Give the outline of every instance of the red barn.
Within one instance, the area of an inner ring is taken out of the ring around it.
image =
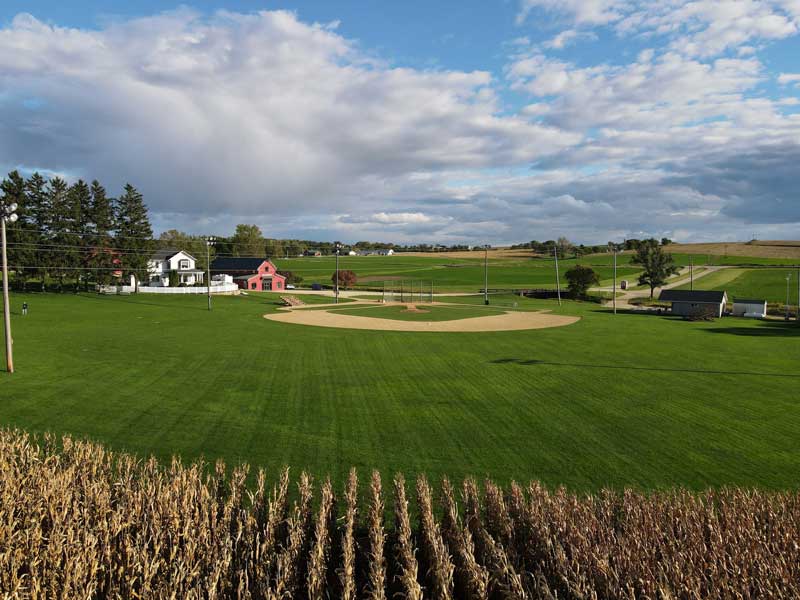
[[[255,291],[283,291],[285,287],[285,277],[278,274],[275,266],[267,259],[241,257],[232,257],[228,258],[216,258],[211,265],[211,274],[222,274],[232,276],[240,289]]]

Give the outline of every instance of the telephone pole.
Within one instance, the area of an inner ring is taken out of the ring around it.
[[[335,285],[335,304],[339,304],[339,257],[341,246],[340,242],[336,242],[335,247],[336,262]]]
[[[613,308],[613,312],[616,316],[617,312],[617,303],[616,299],[617,287],[617,248],[615,243],[613,246],[613,291],[612,298]]]
[[[208,309],[210,312],[212,307],[211,290],[211,285],[210,262],[210,248],[215,245],[216,241],[215,237],[211,236],[211,237],[206,238],[207,254],[207,295]]]
[[[10,305],[8,281],[7,247],[6,240],[6,223],[13,223],[17,221],[18,217],[15,211],[19,207],[15,202],[5,206],[0,206],[0,227],[2,230],[2,260],[3,290],[3,302],[4,324],[6,356],[7,368],[8,373],[14,373],[10,313]]]
[[[485,243],[484,248],[485,252],[484,261],[484,301],[485,305],[489,305],[488,288],[488,251],[489,245]]]
[[[562,304],[560,288],[560,281],[558,263],[558,248],[557,243],[554,246],[555,267],[557,291],[559,306],[563,305]]]
[[[690,291],[693,291],[693,258],[690,254]]]

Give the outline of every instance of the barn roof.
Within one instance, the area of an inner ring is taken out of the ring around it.
[[[211,270],[216,271],[247,271],[256,272],[263,263],[268,260],[265,258],[239,257],[224,257],[222,258],[216,258],[211,265]]]
[[[669,290],[663,290],[660,295],[659,300],[669,302],[688,302],[701,303],[720,304],[726,301],[726,293],[723,291],[697,290],[681,290],[671,289]]]

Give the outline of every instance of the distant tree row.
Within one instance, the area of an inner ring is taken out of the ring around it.
[[[26,179],[14,170],[0,185],[0,199],[6,204],[17,203],[18,221],[9,226],[8,252],[10,269],[23,289],[31,278],[41,280],[43,289],[46,280],[54,281],[61,290],[66,281],[74,281],[76,289],[87,287],[90,280],[99,283],[110,283],[113,278],[130,274],[139,275],[146,270],[148,256],[153,246],[153,233],[143,196],[129,183],[118,198],[109,197],[104,187],[96,179],[90,183],[80,180],[70,185],[61,177],[46,179],[37,172]]]
[[[535,240],[510,246],[514,249],[529,249],[537,254],[553,256],[555,247],[558,251],[559,258],[580,257],[586,255],[607,252],[615,249],[618,251],[637,250],[643,245],[651,246],[656,245],[667,246],[674,242],[668,238],[663,238],[659,241],[653,238],[643,240],[637,239],[628,239],[621,243],[609,242],[603,245],[594,245],[574,244],[564,237],[560,237],[556,240],[549,240],[542,242]]]

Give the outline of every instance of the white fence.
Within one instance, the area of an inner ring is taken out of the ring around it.
[[[155,294],[200,294],[204,295],[208,294],[208,287],[204,286],[198,287],[177,287],[139,286],[138,293]],[[211,294],[230,294],[237,293],[239,289],[236,284],[228,283],[211,286]],[[129,294],[135,292],[137,288],[127,285],[125,286],[103,286],[100,291],[109,294],[118,294],[116,293]]]

